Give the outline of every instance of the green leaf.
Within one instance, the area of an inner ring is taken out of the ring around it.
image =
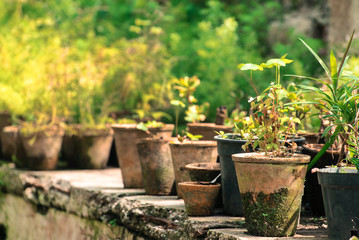
[[[299,38],[299,39],[312,54],[317,60],[320,65],[321,65],[329,79],[331,78],[331,75],[328,68],[324,62],[306,42],[305,44],[305,41]]]
[[[178,100],[172,100],[171,99],[170,104],[174,106],[179,106],[183,108],[185,107],[185,105],[182,101]]]
[[[251,70],[253,71],[258,70],[263,71],[263,67],[259,65],[250,63],[242,64],[244,63],[240,64],[239,63],[238,68],[243,71],[247,70]]]

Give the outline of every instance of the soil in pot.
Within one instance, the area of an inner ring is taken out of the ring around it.
[[[170,150],[169,143],[171,139],[151,138],[146,138],[137,140],[137,148],[139,156],[144,184],[146,194],[153,195],[168,195],[171,193],[174,186],[174,180],[175,180],[171,154]]]
[[[217,125],[213,123],[187,123],[187,128],[189,133],[196,135],[202,135],[201,141],[202,140],[214,140],[214,138],[217,134],[215,131],[219,132],[222,131],[225,133],[229,133],[232,132],[233,128],[233,127],[228,126],[224,125]]]
[[[14,161],[17,168],[25,168],[26,164],[23,146],[22,146],[19,135],[19,130],[18,126],[5,126],[1,134],[1,139],[2,145],[1,145],[4,158],[9,161]]]
[[[182,192],[185,205],[186,211],[189,216],[209,216],[214,214],[214,210],[215,204],[220,188],[220,184],[211,184],[208,182],[182,182],[178,184],[178,189]]]
[[[153,137],[157,137],[170,138],[172,134],[174,128],[174,124],[167,124],[161,128],[150,128],[148,129],[151,134],[149,134],[143,131],[138,129],[136,124],[113,124],[112,127],[114,131],[114,134],[116,149],[117,156],[121,170],[124,186],[126,188],[143,188],[143,180],[141,166],[137,149],[136,144],[136,140],[143,138]]]
[[[359,220],[359,210],[357,201],[359,198],[359,172],[354,168],[326,168],[318,170],[318,177],[322,190],[325,209],[325,214],[327,218],[329,233],[329,238],[333,240],[342,239],[351,239],[352,236],[358,236]]]
[[[322,193],[321,188],[318,182],[318,176],[317,172],[313,173],[307,171],[304,191],[303,202],[304,209],[314,216],[325,216],[324,206]],[[329,166],[336,165],[338,161],[340,151],[336,150],[327,150],[314,166],[316,168],[324,168],[325,166]],[[303,147],[302,153],[311,156],[311,161],[315,157],[325,144],[308,144]]]
[[[178,197],[182,198],[182,194],[178,187],[178,183],[191,181],[188,171],[184,170],[186,165],[192,163],[197,163],[206,162],[215,163],[217,158],[217,145],[215,141],[186,141],[182,143],[178,142],[171,142],[170,145],[173,164],[175,175],[176,186],[177,192]]]
[[[102,128],[88,127],[79,125],[71,126],[73,130],[72,134],[65,135],[63,143],[63,151],[64,157],[68,163],[69,168],[88,169],[102,169],[106,167],[108,162],[110,151],[111,146],[113,141],[113,130],[110,128]]]
[[[26,158],[27,167],[32,170],[52,170],[56,168],[64,134],[64,130],[57,126],[53,126],[46,129],[28,134],[24,134],[20,129],[20,139],[23,146]]]
[[[292,236],[296,233],[301,207],[301,201],[303,193],[305,176],[310,157],[302,154],[295,154],[291,157],[280,158],[276,157],[268,157],[261,153],[245,153],[243,154],[235,154],[232,156],[235,166],[243,206],[246,225],[249,234],[259,236],[277,237]]]

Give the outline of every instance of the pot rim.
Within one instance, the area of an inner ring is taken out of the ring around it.
[[[293,154],[292,156],[288,157],[273,157],[265,156],[264,152],[253,152],[249,153],[241,153],[233,154],[231,159],[235,162],[240,163],[246,163],[267,164],[307,164],[309,163],[311,158],[309,155],[301,154]]]
[[[122,124],[111,124],[111,128],[115,130],[131,131],[131,130],[135,129],[141,131],[143,130],[137,129],[137,124],[135,123],[124,123]],[[171,131],[174,129],[174,124],[164,124],[164,126],[162,127],[151,127],[147,128],[151,131],[152,130]]]
[[[217,188],[221,186],[221,184],[219,183],[207,184],[205,183],[209,183],[211,182],[205,181],[190,181],[186,182],[182,182],[178,183],[178,185],[183,186],[201,186],[205,188]],[[206,184],[202,184],[200,183],[204,183]]]
[[[182,143],[178,141],[172,142],[170,142],[170,145],[186,147],[190,147],[194,146],[199,147],[209,147],[213,146],[215,147],[217,146],[217,142],[216,141],[206,140],[199,140],[197,141],[188,141],[182,142]]]
[[[220,169],[220,163],[202,162],[204,163],[192,163],[185,165],[184,169],[185,168],[187,170],[198,170],[215,171],[220,171],[221,167]],[[201,164],[205,164],[214,165],[213,168],[212,168],[197,166],[195,165],[199,165]]]
[[[318,172],[328,174],[344,174],[359,175],[359,171],[354,167],[336,167],[326,166],[328,167],[318,169]]]

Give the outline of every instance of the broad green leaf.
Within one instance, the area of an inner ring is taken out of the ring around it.
[[[250,63],[245,63],[247,64],[240,64],[239,63],[238,68],[243,71],[248,70],[254,70],[252,71],[258,70],[263,71],[263,67],[259,65]]]

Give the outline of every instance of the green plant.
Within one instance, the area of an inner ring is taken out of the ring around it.
[[[185,135],[181,136],[182,135],[177,135],[177,140],[182,143],[187,139],[189,138],[191,142],[192,141],[197,141],[203,137],[202,135],[194,135],[188,132],[186,132]]]
[[[288,143],[286,139],[296,133],[295,123],[300,123],[299,119],[292,115],[292,113],[285,104],[285,101],[288,97],[289,93],[281,84],[280,68],[283,67],[292,62],[292,60],[287,59],[285,55],[278,59],[271,59],[266,62],[259,65],[250,63],[244,64],[240,64],[238,67],[242,70],[250,70],[252,87],[256,90],[252,78],[252,71],[257,70],[261,71],[265,68],[275,68],[276,72],[275,82],[271,82],[269,87],[256,97],[249,100],[253,113],[253,120],[254,126],[247,138],[248,140],[243,147],[245,150],[250,144],[254,150],[257,147],[267,155],[268,153],[275,156],[286,156],[296,148],[295,143]],[[292,145],[290,149],[286,145],[286,144]]]
[[[172,80],[173,89],[177,90],[180,99],[175,99],[171,100],[171,105],[175,106],[176,124],[176,135],[178,132],[178,120],[181,108],[187,107],[185,113],[186,115],[184,119],[188,122],[196,123],[197,122],[204,121],[206,118],[205,112],[208,107],[209,103],[204,103],[201,105],[196,105],[198,100],[195,98],[194,93],[200,84],[200,79],[195,76],[190,77],[186,77],[182,78],[176,78]]]
[[[342,161],[346,154],[346,159],[354,164],[358,169],[358,141],[354,138],[357,136],[358,128],[358,104],[357,102],[359,97],[358,90],[358,79],[357,77],[345,75],[344,71],[344,67],[348,59],[348,53],[355,32],[353,32],[341,61],[339,64],[332,50],[330,54],[330,66],[328,67],[320,57],[315,52],[311,47],[302,40],[301,41],[316,59],[319,62],[325,73],[325,79],[309,78],[310,79],[324,86],[325,87],[320,87],[304,85],[300,87],[309,91],[315,92],[318,95],[314,102],[305,102],[308,104],[317,104],[326,109],[329,114],[324,116],[325,119],[329,120],[331,124],[324,130],[323,135],[327,136],[330,138],[309,165],[308,169],[311,169],[328,148],[336,141],[340,152],[339,161]]]

